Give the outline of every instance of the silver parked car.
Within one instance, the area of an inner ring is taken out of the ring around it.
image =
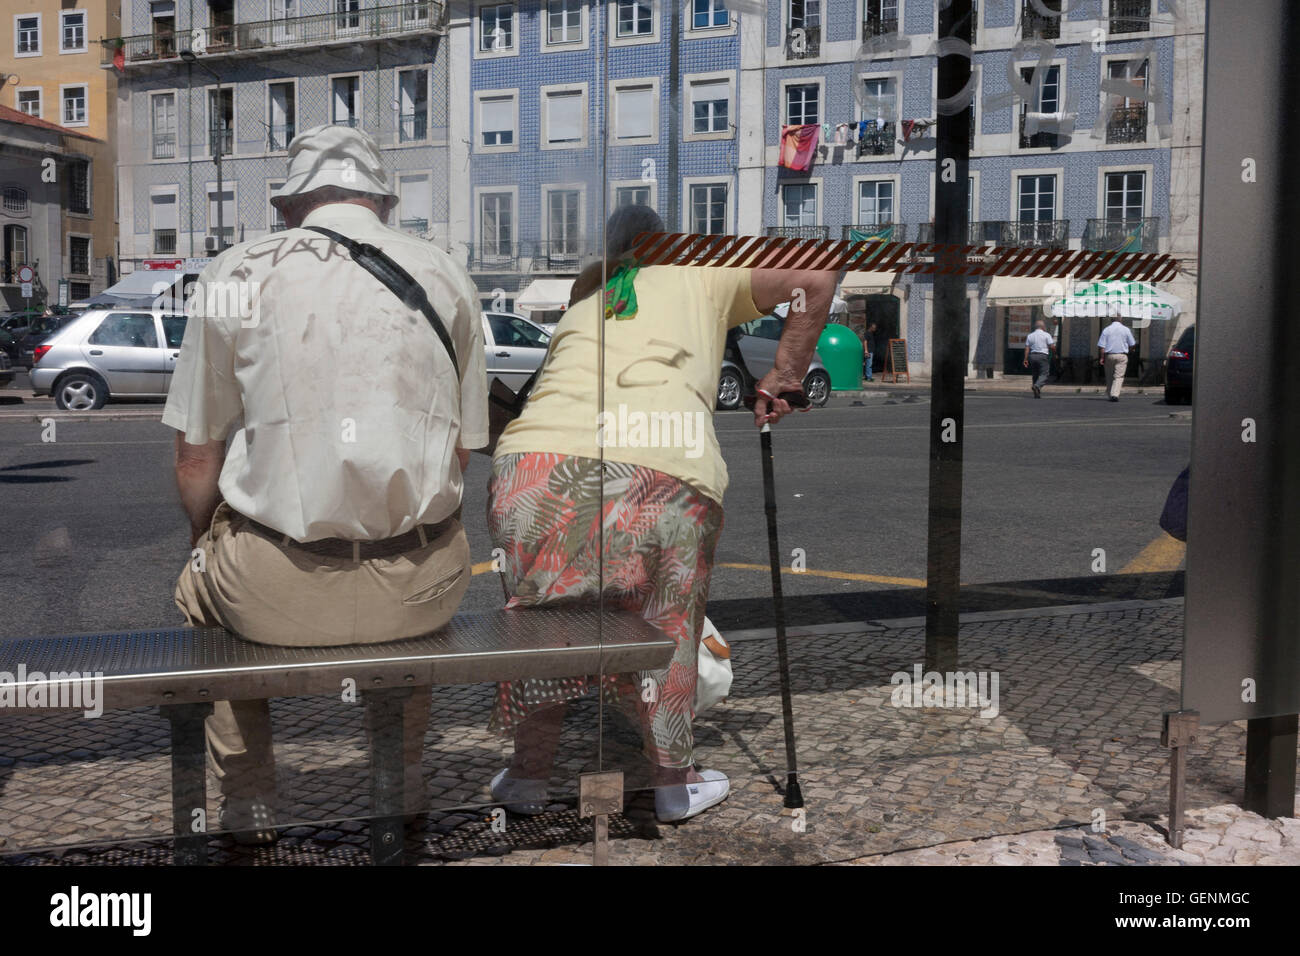
[[[552,337],[534,322],[513,313],[497,312],[484,312],[483,325],[486,366],[489,383],[493,377],[500,378],[512,391],[517,392],[532,374],[541,367]]]
[[[36,395],[51,394],[60,410],[100,409],[110,397],[166,397],[184,336],[185,315],[157,314],[146,310],[104,308],[89,310],[48,337],[33,349],[34,363],[29,374]]]
[[[775,362],[777,346],[785,321],[776,314],[769,314],[736,327],[743,366],[729,355],[724,355],[718,386],[717,408],[728,410],[740,407],[744,398],[771,369]],[[824,406],[828,400],[831,388],[830,376],[816,352],[803,381],[803,389],[811,403],[817,407]],[[753,380],[746,377],[746,369]]]

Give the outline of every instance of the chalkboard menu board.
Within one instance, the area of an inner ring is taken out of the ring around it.
[[[906,376],[910,384],[910,374],[908,370],[907,342],[906,338],[891,338],[889,342],[888,367],[885,373],[886,380],[898,382],[900,375]]]

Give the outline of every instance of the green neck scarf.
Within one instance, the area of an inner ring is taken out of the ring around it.
[[[606,283],[604,300],[605,318],[613,317],[617,320],[633,319],[639,310],[633,282],[640,268],[631,260],[624,260],[614,271]]]

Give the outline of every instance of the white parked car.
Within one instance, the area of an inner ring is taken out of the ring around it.
[[[517,392],[532,374],[540,368],[549,346],[551,335],[537,324],[517,314],[502,312],[484,312],[483,325],[486,366],[489,383],[493,377],[500,378],[512,391]]]

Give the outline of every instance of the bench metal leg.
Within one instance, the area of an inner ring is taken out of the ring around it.
[[[414,690],[408,686],[389,689],[367,691],[363,694],[370,731],[371,797],[372,818],[371,823],[372,863],[377,866],[399,866],[404,864],[405,832],[404,816],[405,806],[404,705]]]
[[[160,714],[170,721],[173,834],[173,859],[175,865],[202,865],[207,863],[207,836],[206,771],[204,737],[205,720],[213,711],[212,703],[202,703],[160,705]]]

